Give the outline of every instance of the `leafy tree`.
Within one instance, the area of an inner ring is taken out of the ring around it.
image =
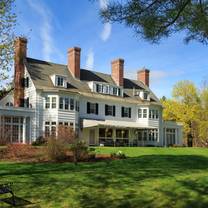
[[[2,80],[8,80],[9,76],[9,72],[11,69],[13,57],[13,46],[14,32],[14,28],[16,21],[16,16],[12,9],[13,3],[14,5],[14,0],[1,0],[0,3],[0,82],[2,86]]]
[[[174,98],[179,101],[188,105],[190,105],[195,104],[199,102],[199,93],[196,87],[193,82],[192,82],[188,80],[183,80],[176,83],[173,88],[172,94],[173,98]]]
[[[186,31],[185,41],[188,42],[191,40],[196,40],[205,44],[208,43],[208,0],[139,0],[117,1],[109,1],[109,5],[105,8],[101,9],[100,13],[103,20],[109,22],[116,22],[123,23],[127,26],[133,28],[136,34],[136,35],[140,35],[145,39],[152,42],[158,42],[161,38],[170,36],[173,32],[174,33],[181,31]]]
[[[208,146],[208,91],[208,87],[201,90],[197,89],[195,85],[190,81],[180,81],[174,85],[173,90],[173,99],[164,100],[160,99],[164,107],[163,116],[163,120],[168,120],[177,121],[183,123],[184,143],[187,143],[188,138],[192,138],[193,144],[196,146]]]

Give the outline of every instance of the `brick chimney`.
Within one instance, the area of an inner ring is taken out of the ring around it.
[[[24,72],[24,62],[26,58],[27,52],[27,39],[22,37],[17,37],[14,43],[14,58],[15,64],[14,85],[14,106],[17,107],[22,107],[24,96],[24,88],[23,84]]]
[[[149,87],[149,75],[150,71],[147,69],[144,68],[140,70],[137,72],[137,79],[138,81],[142,81],[143,83]]]
[[[117,60],[113,60],[111,63],[112,72],[111,75],[113,79],[118,86],[123,86],[124,81],[123,81],[124,65],[124,60],[122,59],[115,59]]]
[[[75,78],[80,79],[80,58],[81,48],[77,47],[73,47],[68,50],[68,69],[72,74]]]

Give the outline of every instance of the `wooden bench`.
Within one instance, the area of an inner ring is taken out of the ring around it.
[[[15,206],[16,205],[15,200],[15,198],[14,193],[12,189],[12,183],[9,183],[5,184],[0,184],[0,195],[7,194],[11,194],[12,204],[13,205]],[[2,200],[0,199],[0,201],[4,201]]]

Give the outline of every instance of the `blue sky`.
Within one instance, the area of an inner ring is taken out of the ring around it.
[[[183,43],[184,34],[180,33],[161,41],[160,44],[151,44],[136,36],[131,29],[119,24],[102,23],[99,14],[99,8],[106,6],[107,0],[102,0],[95,2],[87,0],[16,0],[16,9],[18,17],[18,23],[16,29],[16,34],[28,37],[28,56],[34,58],[53,62],[67,64],[67,52],[68,48],[75,46],[81,47],[81,67],[110,74],[111,72],[111,60],[119,57],[125,59],[125,76],[136,80],[136,72],[143,67],[150,69],[150,87],[156,94],[159,97],[165,96],[170,98],[172,87],[177,81],[186,79],[191,80],[199,87],[204,79],[208,80],[208,47],[196,42],[192,42],[187,45]]]

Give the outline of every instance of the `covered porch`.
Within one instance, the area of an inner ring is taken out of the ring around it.
[[[19,108],[9,107],[4,107],[0,106],[0,144],[9,143],[31,143],[32,131],[32,120],[34,116],[34,110],[32,109]]]
[[[117,122],[113,121],[108,121],[84,120],[83,123],[83,134],[84,138],[88,138],[88,144],[92,146],[157,146],[159,141],[159,131],[157,128],[149,127],[145,127],[137,126],[139,125],[135,122],[125,122],[121,121]]]

